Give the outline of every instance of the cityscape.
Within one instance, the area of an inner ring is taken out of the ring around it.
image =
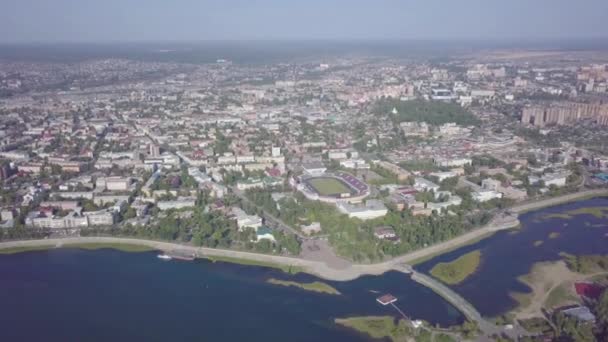
[[[54,286],[51,276],[33,270],[42,265],[71,275],[71,280],[106,287],[123,281],[207,277],[182,294],[206,291],[211,286],[237,292],[251,291],[252,302],[226,304],[228,293],[206,295],[174,309],[199,320],[200,336],[189,327],[173,325],[161,339],[230,341],[235,340],[273,341],[280,338],[262,328],[277,318],[286,329],[312,330],[292,340],[351,341],[608,341],[608,83],[608,51],[601,45],[584,48],[489,45],[483,48],[421,47],[415,42],[385,41],[381,47],[361,41],[329,49],[321,42],[309,53],[281,53],[281,44],[254,58],[256,42],[231,42],[221,48],[211,43],[148,43],[134,47],[117,44],[64,46],[0,45],[0,270],[11,283],[4,292]],[[70,330],[71,323],[54,321],[41,336],[11,328],[7,340],[156,340],[152,335],[135,335],[121,328],[103,336],[100,324],[91,323],[93,337]],[[106,292],[116,311],[138,308],[162,314],[162,307],[144,307],[160,293],[139,283],[142,299]],[[250,306],[235,322],[204,324],[223,305]],[[0,318],[18,326],[25,316],[9,314],[25,299],[10,299]],[[68,273],[86,260],[100,272],[123,267],[129,273]],[[141,330],[144,323],[124,317],[119,320]],[[308,307],[307,300],[315,300],[318,312]],[[28,311],[43,308],[28,302]],[[205,304],[215,311],[196,311]],[[26,265],[21,274],[13,265]],[[166,291],[179,294],[179,286]]]

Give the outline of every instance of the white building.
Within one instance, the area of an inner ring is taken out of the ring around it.
[[[436,192],[439,190],[440,186],[426,179],[420,177],[416,177],[415,179],[414,188],[418,191],[432,191]]]
[[[469,158],[455,158],[437,157],[439,158],[434,158],[433,160],[435,164],[441,167],[461,167],[466,165],[470,165],[473,161]]]
[[[192,197],[178,197],[176,200],[162,201],[157,202],[157,207],[161,210],[175,209],[179,209],[191,207],[194,207],[196,202],[196,198]]]
[[[252,228],[257,231],[262,225],[262,218],[256,215],[249,215],[241,209],[237,207],[233,207],[231,211],[237,223],[239,230],[242,230],[246,228]]]
[[[483,190],[481,191],[473,192],[472,195],[473,200],[479,202],[485,202],[494,199],[499,199],[503,197],[503,194],[499,192],[491,190]]]
[[[327,171],[327,169],[323,164],[322,162],[310,162],[308,163],[303,163],[302,167],[304,172],[310,175],[315,176],[323,174]]]
[[[302,225],[301,228],[302,232],[308,235],[312,235],[310,234],[321,232],[321,226],[319,222],[314,222],[308,225]]]
[[[555,173],[545,174],[542,178],[546,186],[554,185],[558,187],[562,187],[566,185],[567,181],[567,177],[569,176],[569,172],[557,172]]]
[[[446,179],[454,177],[458,177],[458,173],[453,171],[448,171],[444,172],[434,172],[429,175],[432,176],[437,177],[439,182],[441,182]]]
[[[427,123],[425,122],[403,122],[399,124],[402,130],[404,135],[407,136],[425,136],[429,134],[429,128]]]
[[[264,182],[260,179],[244,179],[246,180],[238,181],[237,184],[237,189],[244,191],[250,189],[260,188],[264,188]]]
[[[348,160],[344,160],[340,161],[340,166],[349,169],[370,169],[371,167],[370,165],[365,162],[365,160],[361,159],[346,159]]]
[[[338,210],[352,218],[358,218],[362,220],[365,220],[377,218],[385,216],[388,212],[388,210],[382,202],[378,200],[369,200],[363,205],[357,204],[359,205],[352,204],[345,202],[339,202],[337,205]]]

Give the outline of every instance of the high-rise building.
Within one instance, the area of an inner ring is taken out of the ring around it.
[[[280,147],[272,147],[272,157],[279,157],[281,155],[281,151]]]
[[[584,119],[589,119],[594,121],[599,125],[608,125],[608,104],[592,103],[559,102],[559,103],[547,105],[537,105],[524,108],[521,119],[521,123],[530,124],[540,128],[550,124],[565,125],[572,124]]]
[[[150,144],[149,147],[149,155],[152,157],[156,157],[160,156],[160,148],[158,145],[154,144]]]

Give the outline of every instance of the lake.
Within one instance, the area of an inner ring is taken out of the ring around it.
[[[409,316],[445,326],[460,324],[464,317],[453,307],[428,289],[410,280],[408,275],[392,271],[381,276],[368,276],[347,282],[327,282],[343,293],[338,297],[265,283],[270,278],[308,282],[320,279],[307,274],[289,275],[273,269],[199,260],[193,262],[165,261],[158,259],[155,252],[129,253],[108,249],[94,251],[75,249],[54,249],[46,251],[39,251],[0,256],[1,292],[0,318],[3,341],[131,341],[135,340],[158,341],[366,341],[366,337],[356,332],[335,325],[332,320],[337,317],[372,315],[397,315],[395,308],[382,306],[374,299],[381,294],[390,292],[400,300],[396,304]]]
[[[560,260],[560,251],[575,255],[594,254],[608,254],[608,220],[607,216],[599,217],[585,212],[586,208],[601,207],[608,209],[608,198],[596,198],[588,200],[565,204],[520,215],[521,229],[499,232],[492,236],[479,242],[436,257],[415,267],[419,271],[427,273],[439,262],[448,262],[470,251],[481,250],[482,262],[476,272],[460,284],[451,287],[474,305],[482,315],[490,317],[498,316],[514,308],[518,304],[509,296],[509,292],[531,292],[530,288],[516,279],[518,277],[529,273],[533,263]],[[583,214],[564,216],[565,212],[578,211]]]

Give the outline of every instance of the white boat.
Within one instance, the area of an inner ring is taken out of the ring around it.
[[[160,254],[156,256],[160,259],[167,260],[171,260],[172,258],[171,256],[164,254]]]

